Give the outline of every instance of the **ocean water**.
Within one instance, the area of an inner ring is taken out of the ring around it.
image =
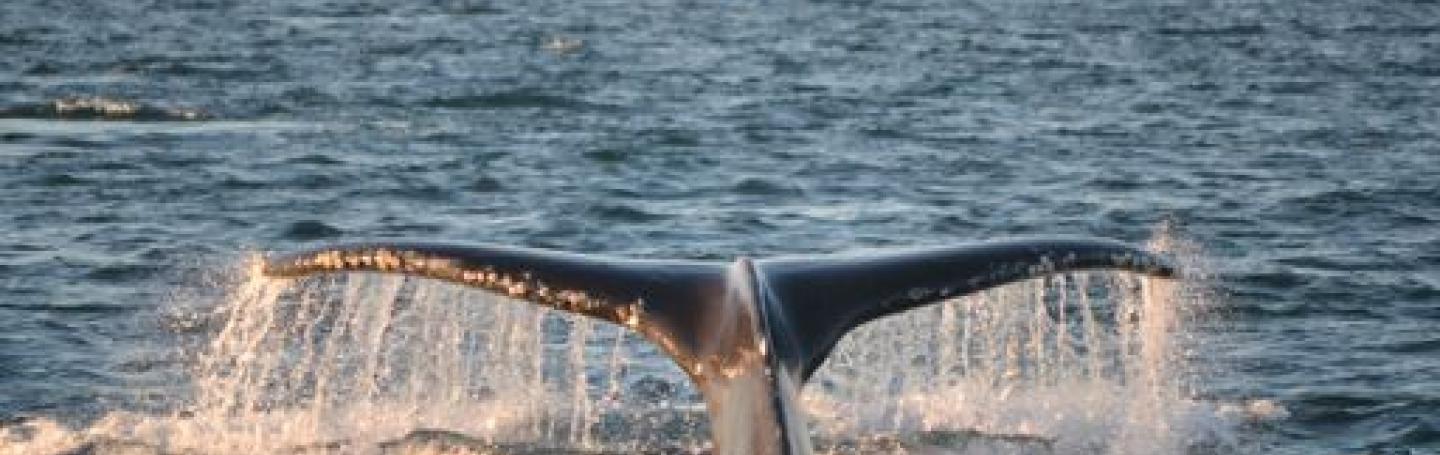
[[[281,251],[349,239],[453,239],[631,256],[708,259],[935,245],[1020,235],[1090,235],[1146,242],[1158,226],[1173,226],[1206,265],[1198,314],[1186,315],[1183,386],[1163,389],[1199,416],[1164,422],[1225,420],[1207,440],[1209,425],[1174,427],[1160,435],[1200,438],[1199,453],[1431,454],[1440,451],[1440,4],[1425,1],[7,1],[0,4],[0,453],[168,453],[159,446],[37,444],[137,420],[183,418],[205,394],[207,344],[223,337],[215,311],[264,300],[236,298],[248,279],[242,265],[256,251]],[[626,349],[628,410],[670,400],[669,413],[646,421],[669,429],[649,435],[686,447],[704,414],[688,410],[684,383],[636,340],[558,318],[535,333],[585,333],[591,343],[527,338],[528,346],[568,359],[540,371],[578,371],[602,385],[614,368],[595,344]],[[1084,433],[1087,427],[1012,429],[1001,419],[1054,409],[941,416],[892,412],[882,422],[947,446],[980,440],[1036,453],[1089,453],[1045,438],[1046,431]],[[598,444],[573,431],[599,421],[595,434],[626,437],[590,410],[529,436],[517,450],[588,450]],[[947,327],[1004,319],[961,302],[934,311]],[[424,441],[471,440],[484,427],[418,428]],[[498,411],[467,407],[482,399],[428,409],[440,423]],[[861,439],[880,430],[841,418],[839,439]],[[812,401],[817,421],[846,402]],[[961,424],[945,434],[922,432],[935,420]],[[876,326],[878,340],[915,332]],[[428,386],[477,372],[462,368]]]

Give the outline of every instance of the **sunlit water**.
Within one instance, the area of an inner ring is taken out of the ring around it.
[[[574,453],[697,452],[709,445],[703,406],[683,376],[641,340],[618,327],[447,283],[366,273],[280,281],[260,276],[251,263],[218,303],[189,308],[206,328],[192,343],[190,397],[167,397],[155,411],[114,411],[89,421],[66,424],[42,417],[0,428],[0,452],[17,454],[494,453]],[[1185,259],[1191,276],[1180,280],[1153,279],[1121,273],[1066,274],[1014,284],[878,321],[847,336],[803,396],[821,453],[1076,454],[1236,453],[1250,449],[1235,431],[1249,421],[1282,417],[1285,411],[1267,403],[1222,403],[1197,399],[1194,386],[1205,346],[1189,327],[1212,300],[1195,250],[1175,250],[1175,239],[1164,232],[1151,245]]]

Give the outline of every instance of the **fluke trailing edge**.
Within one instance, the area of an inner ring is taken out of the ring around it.
[[[369,271],[415,275],[450,281],[627,326],[661,347],[695,383],[706,400],[711,419],[714,453],[726,455],[804,455],[812,452],[801,409],[797,406],[798,392],[846,333],[867,321],[1018,280],[1058,272],[1088,269],[1118,269],[1171,278],[1176,272],[1166,259],[1123,243],[1094,239],[1026,239],[865,254],[741,259],[729,264],[689,261],[620,259],[504,246],[421,243],[362,243],[333,246],[269,258],[264,267],[266,275],[284,277],[352,271]]]

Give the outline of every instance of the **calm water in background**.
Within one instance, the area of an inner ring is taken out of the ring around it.
[[[171,294],[254,249],[279,250],[348,238],[447,238],[638,256],[708,258],[948,243],[1013,235],[1082,234],[1141,241],[1160,219],[1173,219],[1208,248],[1225,295],[1216,311],[1205,394],[1216,399],[1271,398],[1290,410],[1289,418],[1250,429],[1274,449],[1300,453],[1433,453],[1440,445],[1440,96],[1440,6],[1432,2],[1137,1],[1073,2],[993,1],[547,2],[216,1],[62,2],[11,0],[0,3],[0,121],[0,415],[87,415],[134,401],[136,383],[160,396],[185,368],[162,348],[166,324],[159,316]],[[204,121],[57,121],[43,111],[53,100],[100,95],[163,109],[193,108],[210,114]]]

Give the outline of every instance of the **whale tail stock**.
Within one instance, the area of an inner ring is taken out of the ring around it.
[[[728,265],[715,262],[619,259],[543,250],[487,245],[389,242],[337,245],[267,258],[262,273],[278,277],[357,271],[406,274],[444,280],[615,323],[636,331],[665,351],[695,383],[706,400],[711,419],[714,454],[798,455],[811,453],[802,413],[796,403],[798,390],[822,364],[843,335],[870,320],[1023,279],[1054,273],[1090,269],[1117,269],[1172,278],[1177,272],[1167,259],[1120,242],[1095,239],[1028,239],[867,254],[740,259]]]

